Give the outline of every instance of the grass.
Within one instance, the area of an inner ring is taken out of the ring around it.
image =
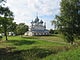
[[[50,41],[56,41],[61,42],[65,42],[64,38],[63,40],[63,35],[57,34],[53,34],[55,35],[47,36],[36,36],[38,37],[34,36],[26,36],[27,38],[31,38],[42,39]]]
[[[79,48],[71,50],[65,52],[61,52],[57,54],[53,55],[51,55],[43,59],[44,60],[80,60],[80,46]]]
[[[68,58],[69,53],[71,53],[73,52],[71,49],[74,49],[70,46],[72,45],[60,43],[56,43],[59,42],[63,42],[64,40],[61,35],[55,35],[53,36],[36,36],[30,37],[32,36],[25,36],[27,37],[23,36],[25,37],[17,36],[9,36],[8,39],[10,40],[6,41],[4,41],[4,38],[3,39],[4,42],[0,42],[0,60],[52,60],[50,59],[54,60],[58,60],[59,59],[57,58],[62,59],[64,60],[67,55]],[[47,40],[51,40],[52,39],[54,41],[58,40],[56,41],[58,42],[47,41]],[[62,58],[56,57],[58,56],[62,56]],[[68,53],[69,50],[71,50],[71,51]],[[57,39],[62,38],[59,40]],[[78,53],[73,53],[76,54]],[[74,50],[75,52],[75,49]]]
[[[7,38],[9,39],[9,40],[5,42],[1,43],[0,44],[0,48],[5,47],[10,47],[8,46],[14,47],[18,47],[16,49],[22,50],[20,49],[26,49],[34,47],[46,47],[46,48],[50,46],[65,46],[65,44],[58,43],[45,41],[46,40],[33,39],[23,37],[25,38],[21,38],[20,36],[12,36]],[[4,38],[3,37],[3,39],[4,39]]]

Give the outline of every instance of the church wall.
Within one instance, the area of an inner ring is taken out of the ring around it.
[[[49,32],[28,32],[28,35],[31,36],[39,36],[44,35],[42,36],[49,35]]]
[[[42,26],[34,26],[34,30],[44,30],[44,27]]]

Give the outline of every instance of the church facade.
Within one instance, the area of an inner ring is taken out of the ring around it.
[[[36,17],[34,21],[31,22],[31,25],[28,32],[27,31],[26,35],[33,36],[42,36],[49,35],[49,32],[46,28],[46,23],[45,23],[37,17]]]

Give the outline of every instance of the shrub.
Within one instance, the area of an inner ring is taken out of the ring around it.
[[[49,33],[54,34],[54,30],[52,28],[51,30],[50,28]]]

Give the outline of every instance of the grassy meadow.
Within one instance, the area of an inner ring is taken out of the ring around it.
[[[75,59],[79,60],[80,58],[80,51],[79,53],[80,49],[79,46],[75,45],[73,46],[65,42],[62,36],[63,35],[54,35],[50,36],[22,36],[24,37],[18,36],[9,36],[8,39],[10,40],[6,41],[3,39],[5,39],[4,37],[0,43],[0,60],[77,60]]]

